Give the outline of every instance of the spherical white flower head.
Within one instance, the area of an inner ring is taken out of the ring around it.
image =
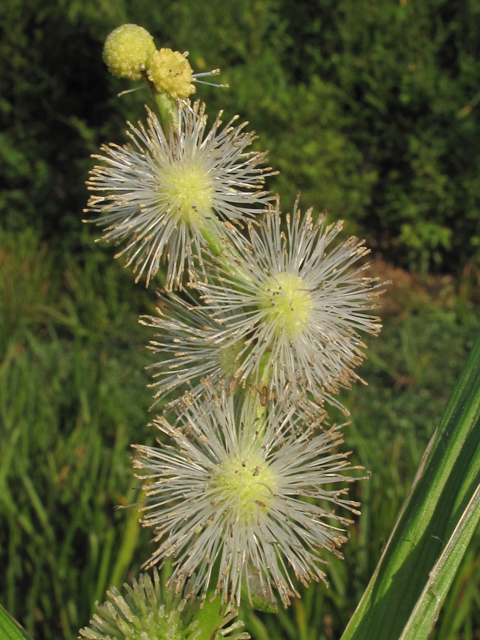
[[[341,223],[327,226],[323,215],[314,223],[310,210],[303,217],[296,206],[293,216],[286,215],[286,229],[282,230],[282,218],[277,206],[276,210],[270,210],[261,226],[249,225],[250,247],[231,269],[219,263],[216,275],[207,282],[196,284],[213,318],[218,322],[217,343],[226,347],[237,345],[238,379],[257,387],[265,385],[280,400],[310,391],[319,404],[326,398],[330,403],[341,406],[333,397],[341,387],[349,387],[352,380],[360,379],[353,370],[363,359],[362,343],[358,331],[377,334],[382,325],[367,312],[374,307],[378,284],[375,280],[361,276],[367,266],[357,264],[369,252],[362,242],[353,237],[327,251],[341,229]]]
[[[167,585],[180,589],[188,578],[193,592],[206,592],[211,583],[224,602],[230,600],[239,604],[242,591],[251,599],[253,589],[267,602],[274,601],[272,587],[277,589],[284,605],[297,593],[291,573],[304,584],[324,578],[319,554],[322,547],[335,552],[345,540],[343,527],[350,522],[324,507],[328,502],[352,510],[359,505],[344,499],[345,488],[334,489],[335,484],[354,481],[342,474],[348,465],[347,456],[333,452],[340,438],[336,429],[311,435],[316,423],[308,430],[302,424],[302,416],[293,409],[278,411],[274,405],[269,406],[268,416],[258,415],[258,405],[248,397],[240,408],[232,396],[210,394],[203,403],[195,402],[182,412],[182,428],[173,428],[163,417],[154,421],[159,430],[174,441],[175,447],[159,442],[159,448],[136,445],[137,455],[133,465],[141,471],[146,499],[142,524],[155,527],[155,542],[160,544],[147,565],[172,559],[173,573]]]
[[[177,106],[178,123],[170,127],[169,135],[165,134],[156,116],[150,111],[146,130],[140,122],[138,128],[131,126],[129,134],[134,144],[121,147],[113,144],[102,148],[105,155],[97,157],[106,164],[94,168],[87,183],[89,190],[105,193],[90,197],[87,210],[102,216],[92,221],[107,228],[102,240],[127,244],[117,256],[127,254],[127,265],[133,264],[138,273],[137,282],[145,271],[147,284],[158,271],[161,259],[168,259],[166,288],[181,287],[185,259],[190,270],[194,271],[194,255],[200,255],[200,247],[205,244],[204,233],[238,237],[231,225],[222,225],[218,219],[238,223],[263,209],[271,197],[261,189],[269,169],[259,167],[266,154],[244,151],[256,136],[252,133],[242,133],[243,126],[232,126],[234,118],[220,131],[220,113],[210,131],[206,133],[207,117],[198,102],[192,106],[186,101]]]

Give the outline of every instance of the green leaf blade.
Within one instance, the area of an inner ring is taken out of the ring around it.
[[[479,485],[441,556],[430,574],[430,578],[425,587],[399,640],[415,640],[428,637],[438,617],[439,612],[452,582],[456,571],[459,565],[480,518],[480,485]]]
[[[7,612],[0,604],[0,640],[31,640],[24,630]]]
[[[343,635],[341,640],[398,640],[403,637],[412,616],[429,585],[432,573],[463,519],[468,520],[469,526],[463,528],[452,552],[452,559],[442,565],[442,585],[447,583],[444,573],[447,569],[450,582],[466,547],[464,540],[471,537],[470,528],[475,526],[480,516],[477,509],[465,516],[480,483],[480,343],[479,339],[448,405],[441,424],[421,465],[421,472],[417,476],[378,566],[356,611]],[[428,637],[427,624],[421,627],[423,635],[417,631],[416,640]]]

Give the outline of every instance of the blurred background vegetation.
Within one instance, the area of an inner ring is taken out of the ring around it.
[[[134,285],[132,276],[112,260],[113,251],[94,244],[95,230],[81,223],[87,196],[84,180],[101,143],[125,141],[125,121],[143,118],[147,93],[116,95],[131,86],[109,75],[101,60],[103,41],[110,30],[125,22],[136,22],[154,34],[157,45],[188,51],[196,72],[222,67],[221,81],[231,84],[228,90],[198,86],[197,96],[206,101],[211,118],[222,108],[226,119],[237,113],[261,134],[256,148],[270,150],[270,163],[282,172],[268,186],[282,195],[283,209],[290,209],[299,189],[304,208],[327,209],[331,219],[345,218],[347,231],[366,237],[374,252],[374,273],[393,282],[381,305],[385,331],[369,344],[369,358],[361,371],[370,387],[357,386],[344,399],[353,415],[345,436],[356,460],[372,471],[372,478],[356,489],[364,512],[353,528],[344,563],[332,558],[329,589],[315,586],[281,616],[242,614],[255,640],[278,638],[329,640],[339,638],[371,575],[431,434],[436,426],[480,326],[480,119],[480,3],[468,0],[148,0],[3,0],[0,6],[0,464],[0,602],[39,640],[72,640],[91,617],[95,599],[104,600],[106,588],[136,574],[150,553],[148,532],[141,532],[135,510],[113,510],[138,499],[138,489],[131,471],[129,443],[154,441],[149,427],[148,354],[143,347],[150,337],[137,323],[139,313],[154,313],[155,294]],[[480,638],[480,531],[468,550],[433,637],[439,640]]]

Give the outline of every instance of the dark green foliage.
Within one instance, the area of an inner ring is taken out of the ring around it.
[[[211,117],[219,108],[248,119],[261,136],[258,147],[270,149],[271,162],[282,174],[269,185],[282,194],[284,209],[291,209],[298,189],[302,191],[302,207],[327,208],[334,218],[347,218],[349,231],[367,235],[371,244],[401,263],[423,269],[428,267],[455,272],[471,261],[479,262],[479,189],[480,129],[478,117],[480,61],[478,38],[480,10],[475,2],[391,0],[304,0],[294,3],[282,0],[242,0],[232,3],[212,2],[130,0],[45,3],[35,0],[6,0],[1,4],[0,85],[2,192],[0,199],[1,225],[11,228],[34,226],[63,247],[78,249],[81,212],[87,196],[83,183],[91,163],[89,156],[105,140],[123,141],[124,120],[143,117],[142,101],[148,101],[147,91],[117,98],[115,94],[131,85],[110,77],[101,60],[102,43],[109,30],[126,21],[141,23],[154,34],[157,44],[189,51],[194,70],[203,71],[220,66],[229,91],[199,86],[197,96],[207,101]]]

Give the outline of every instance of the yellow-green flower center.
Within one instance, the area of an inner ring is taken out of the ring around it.
[[[264,460],[259,455],[252,455],[244,459],[237,454],[233,454],[230,458],[221,463],[212,485],[220,491],[226,506],[238,507],[238,516],[245,523],[258,516],[259,510],[264,512],[268,510],[274,500],[274,496],[278,488],[278,483],[276,475]]]
[[[301,334],[305,326],[311,318],[312,306],[312,294],[307,290],[303,281],[299,276],[283,273],[267,279],[263,284],[258,294],[258,307],[267,311],[265,321],[273,324],[276,335],[281,335],[284,328],[290,338],[294,338]]]
[[[177,221],[183,221],[189,225],[199,228],[203,227],[205,214],[211,211],[214,194],[213,181],[206,171],[197,165],[179,164],[170,165],[162,177],[162,184],[171,207],[171,213]]]

